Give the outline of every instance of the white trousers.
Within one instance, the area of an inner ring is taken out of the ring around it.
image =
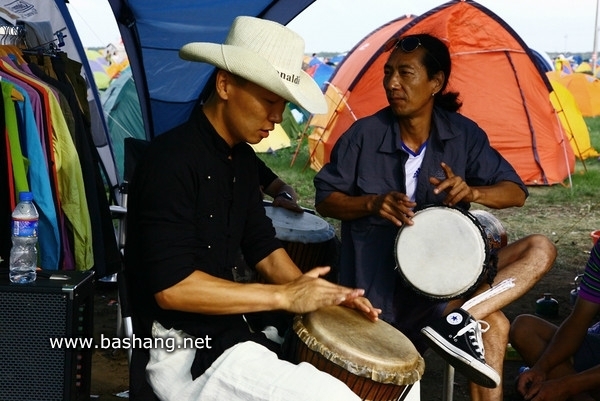
[[[277,355],[261,345],[253,342],[245,342],[236,345],[225,351],[207,370],[203,375],[192,381],[190,370],[196,350],[177,347],[171,352],[163,348],[154,348],[150,350],[150,359],[146,369],[148,379],[158,397],[163,401],[219,401],[226,400],[230,401],[243,400],[262,401],[350,401],[361,400],[343,382],[305,362],[297,365],[278,359]],[[172,329],[168,330],[155,321],[152,329],[154,337],[175,338],[176,345],[183,345],[183,337],[191,337],[184,332]]]

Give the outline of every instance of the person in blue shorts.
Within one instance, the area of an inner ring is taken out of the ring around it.
[[[586,265],[575,305],[569,316],[557,327],[544,319],[531,315],[520,315],[512,322],[510,333],[510,342],[531,368],[527,369],[518,376],[517,389],[524,399],[537,401],[546,400],[600,400],[600,323],[598,319],[600,311],[600,240],[593,247]]]

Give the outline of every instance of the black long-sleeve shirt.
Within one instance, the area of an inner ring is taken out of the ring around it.
[[[236,259],[241,248],[245,260],[252,266],[281,246],[270,220],[265,214],[259,189],[256,155],[249,145],[242,143],[230,148],[214,129],[202,111],[198,109],[190,121],[154,139],[136,168],[129,190],[126,246],[125,250],[126,272],[134,314],[144,322],[142,330],[148,335],[152,321],[157,320],[166,328],[172,327],[203,338],[209,336],[213,341],[213,349],[202,351],[203,365],[208,366],[224,350],[238,342],[256,338],[250,333],[242,315],[207,315],[160,309],[153,295],[174,285],[198,269],[214,276],[233,281]]]

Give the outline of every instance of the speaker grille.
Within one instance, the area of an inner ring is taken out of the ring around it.
[[[79,285],[74,286],[41,280],[30,286],[17,286],[0,281],[0,401],[70,401],[89,400],[92,349],[50,348],[50,338],[66,338],[73,339],[78,337],[91,338],[93,334],[93,290],[92,273],[68,272]]]

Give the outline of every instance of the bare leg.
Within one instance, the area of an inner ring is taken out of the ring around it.
[[[544,320],[532,315],[519,315],[513,322],[509,334],[511,345],[517,350],[528,366],[532,366],[539,359],[551,340],[557,330],[556,326]]]
[[[509,336],[511,343],[529,366],[533,366],[543,353],[549,344],[557,329],[556,326],[542,319],[532,315],[521,315],[516,318],[511,327]],[[551,379],[576,373],[571,362],[564,362],[556,367],[548,373],[548,378]]]
[[[516,286],[472,307],[467,311],[477,320],[485,320],[490,326],[488,331],[482,335],[486,363],[502,375],[504,359],[510,327],[510,323],[501,311],[501,309],[520,297],[532,288],[551,267],[556,257],[556,249],[549,239],[541,235],[532,235],[514,242],[498,251],[498,272],[493,283],[497,284],[506,279],[513,278]],[[503,396],[502,385],[491,389],[471,384],[471,397],[473,401],[484,400],[501,401]],[[450,301],[446,312],[461,306],[465,300]],[[488,285],[484,284],[473,295],[477,295],[489,289]]]
[[[500,310],[529,291],[547,272],[552,266],[556,257],[556,246],[545,236],[536,234],[518,240],[506,246],[498,251],[498,272],[494,281],[495,285],[506,279],[514,278],[514,287],[472,307],[468,311],[476,320],[486,320],[488,315]],[[450,301],[449,309],[459,307],[463,304],[464,300]],[[490,288],[487,284],[483,284],[473,295],[479,294]]]
[[[508,341],[508,334],[510,327],[510,323],[502,312],[494,312],[485,319],[490,325],[489,330],[482,335],[485,351],[485,355],[486,363],[502,375],[503,369],[504,358]],[[480,386],[470,383],[471,400],[476,401],[501,401],[503,398],[503,388],[502,384],[493,389]]]

